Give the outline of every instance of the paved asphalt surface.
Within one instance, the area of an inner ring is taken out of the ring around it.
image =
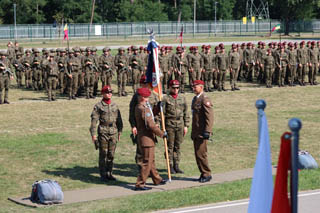
[[[246,200],[242,200],[227,202],[213,204],[197,206],[185,208],[176,209],[161,211],[156,212],[158,213],[243,213],[247,212],[248,205],[249,201],[247,198]],[[298,198],[298,213],[320,213],[320,190],[315,190],[313,191],[307,191],[299,193]]]

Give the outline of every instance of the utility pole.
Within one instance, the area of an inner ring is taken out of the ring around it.
[[[194,27],[193,34],[195,34],[196,28],[196,0],[194,0]]]
[[[95,4],[95,0],[92,0],[92,8],[91,15],[90,26],[90,30],[91,32],[92,21],[93,23],[94,12]]]
[[[213,2],[215,3],[215,37],[216,35],[216,5],[219,3],[217,1]]]
[[[17,35],[16,20],[16,4],[13,4],[14,10],[14,31],[15,43],[17,40]]]

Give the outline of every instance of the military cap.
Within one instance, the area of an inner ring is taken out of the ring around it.
[[[47,51],[47,49],[45,48],[43,48],[42,51],[43,52]]]
[[[85,52],[85,49],[80,47],[80,51],[83,52]]]
[[[110,51],[110,47],[107,46],[103,48],[103,52],[105,52]]]
[[[268,51],[266,52],[269,52],[270,54],[271,50],[270,48],[266,50]]]
[[[160,49],[161,51],[165,51],[166,49],[165,45],[164,47],[163,45]]]
[[[75,47],[77,48],[74,48],[74,52],[80,52],[80,48],[79,47]]]
[[[204,85],[204,82],[201,80],[194,80],[193,82],[193,86],[200,85]]]
[[[29,49],[25,50],[25,53],[31,53],[31,51],[32,50]]]
[[[300,45],[304,45],[305,43],[305,41],[301,41],[300,44]]]
[[[60,49],[60,52],[64,53],[68,51],[64,49]]]
[[[101,90],[101,94],[110,93],[112,92],[112,89],[110,85],[108,85],[104,86]]]
[[[311,42],[312,41],[308,41],[307,44],[309,45]]]
[[[52,53],[55,53],[56,52],[55,49],[50,49],[51,54]]]
[[[236,44],[239,49],[240,45],[241,44]]]
[[[86,52],[90,52],[91,50],[90,46],[89,48],[88,46],[85,50]]]
[[[221,47],[217,46],[216,45],[215,50],[220,50],[220,48]]]
[[[67,52],[70,54],[74,54],[74,50],[72,49],[71,49]]]
[[[97,48],[96,47],[92,47],[91,50],[91,51],[96,52],[97,50]]]
[[[286,45],[288,43],[285,41],[281,44]]]
[[[316,44],[315,41],[312,41],[311,44],[312,45],[314,46]]]
[[[124,51],[126,50],[122,47],[118,48],[118,51]]]
[[[220,49],[225,49],[224,46],[224,44],[222,43],[219,44]]]
[[[203,49],[207,46],[204,44],[200,47]]]
[[[288,44],[289,47],[292,47],[293,45],[292,41],[291,43],[290,41]]]
[[[57,47],[56,52],[61,52],[62,49],[58,48]]]
[[[151,94],[151,93],[150,89],[146,88],[139,88],[137,91],[138,95],[146,98],[150,96]]]
[[[142,46],[140,46],[139,49],[142,50],[145,48]]]
[[[262,42],[262,46],[266,46],[266,43],[264,42]]]
[[[130,51],[132,49],[132,45],[130,48],[130,45],[127,49],[127,51]]]
[[[196,46],[193,47],[194,50],[198,50],[198,47]]]
[[[54,53],[50,53],[49,56],[50,57],[55,57],[55,54]]]
[[[17,52],[16,54],[17,56],[21,56],[24,55],[20,52]]]
[[[241,46],[245,46],[247,44],[243,43],[242,42]]]
[[[3,51],[1,51],[0,54],[0,56],[7,56],[7,53]]]
[[[41,52],[37,49],[34,49],[34,53],[39,53]]]
[[[144,84],[148,82],[145,81],[147,80],[146,75],[142,75],[140,79],[140,84]]]
[[[35,49],[35,48],[30,49],[32,50],[33,53]]]
[[[237,45],[234,43],[233,42],[231,46],[234,47]]]
[[[298,44],[298,42],[296,42],[293,44],[297,46]]]
[[[211,45],[207,45],[206,47],[205,45],[205,49],[211,49]]]
[[[179,88],[180,84],[178,80],[172,80],[169,82],[169,86],[173,87],[174,88]]]
[[[44,50],[43,54],[48,54],[49,52],[49,50],[45,49],[47,50]]]
[[[132,46],[132,50],[135,50],[133,51],[138,50],[138,47],[136,46]]]
[[[177,46],[176,49],[176,51],[181,51],[183,49],[179,46]]]
[[[147,47],[144,47],[144,51],[147,51]]]
[[[248,45],[246,46],[252,46],[252,43],[250,42],[246,44]]]

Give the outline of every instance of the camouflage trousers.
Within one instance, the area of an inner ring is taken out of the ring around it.
[[[180,147],[183,142],[183,126],[181,127],[167,127],[166,129],[168,136],[168,141],[167,139],[168,145],[168,152],[170,165],[179,165],[181,156]]]
[[[117,75],[118,91],[118,95],[120,95],[118,96],[125,95],[126,92],[125,89],[126,84],[127,80],[127,72],[123,71],[119,71]]]
[[[33,70],[33,88],[36,90],[40,90],[42,86],[41,87],[42,83],[42,71],[39,69],[35,69],[37,70]]]
[[[100,134],[98,135],[99,147],[99,168],[100,176],[102,177],[106,177],[107,173],[108,172],[112,172],[113,168],[113,162],[116,148],[117,142],[116,135]]]
[[[55,76],[48,76],[47,82],[48,88],[48,100],[51,100],[56,98],[56,89],[58,81],[58,78]]]
[[[306,64],[302,64],[302,66],[300,67],[298,67],[298,80],[301,86],[302,85],[305,83],[305,77],[308,73],[308,68]]]
[[[93,96],[93,91],[94,87],[95,77],[93,73],[89,73],[87,74],[86,74],[84,79],[85,81],[85,86],[86,94],[87,98],[91,96]]]
[[[67,78],[67,86],[69,97],[75,96],[77,92],[78,88],[78,76],[79,76],[77,72],[74,72],[73,71],[71,79],[68,75]]]
[[[290,86],[292,86],[295,80],[296,76],[296,72],[297,68],[295,64],[293,65],[288,65],[288,82]]]
[[[312,63],[310,67],[309,65],[309,72],[308,76],[309,82],[311,85],[318,83],[316,81],[316,77],[318,69],[318,65],[317,63],[313,63],[313,65]]]
[[[205,89],[206,90],[207,90],[211,89],[212,85],[213,78],[213,74],[212,70],[205,70],[205,71],[203,75],[205,86],[204,85]]]
[[[5,90],[4,99],[4,101],[8,101],[8,95],[10,84],[10,78],[7,76],[3,76],[2,72],[1,74],[0,72],[0,102],[2,102],[2,93],[3,89]]]
[[[237,67],[236,69],[232,69],[232,71],[230,71],[230,83],[232,89],[237,88],[237,87],[236,83],[238,78],[239,70]]]
[[[138,69],[132,69],[132,82],[133,88],[133,92],[134,94],[139,87],[139,84],[141,76],[141,71]]]
[[[25,72],[25,82],[26,88],[31,88],[32,76],[32,70],[30,69],[26,69]]]
[[[22,87],[22,80],[24,76],[24,72],[20,71],[16,71],[16,76],[17,80],[16,78],[17,84],[19,88]]]
[[[106,85],[107,85],[111,86],[112,79],[112,75],[111,71],[105,72],[107,71],[103,71],[101,75],[102,88]]]

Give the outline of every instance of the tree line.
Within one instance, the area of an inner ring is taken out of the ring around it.
[[[94,5],[93,23],[122,22],[166,21],[189,21],[193,20],[194,0],[93,0],[57,0],[53,1],[47,0],[0,0],[0,24],[14,24],[13,4],[16,3],[17,24],[38,24],[60,22],[62,21],[70,23],[88,23],[91,21],[92,9]],[[268,1],[269,5],[270,18],[282,20],[286,22],[293,20],[306,20],[314,18],[320,18],[320,0],[263,0]],[[238,20],[246,15],[246,8],[247,0],[196,0],[196,20],[214,20],[215,14],[215,3],[216,5],[216,14],[217,20]],[[260,0],[255,0],[256,5],[259,5]]]

